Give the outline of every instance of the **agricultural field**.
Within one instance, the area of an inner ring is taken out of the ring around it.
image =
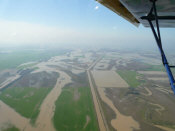
[[[57,130],[67,131],[71,130],[72,131],[79,131],[77,130],[86,131],[98,131],[98,126],[95,112],[94,111],[93,103],[91,95],[90,88],[88,87],[72,88],[74,87],[64,87],[60,96],[56,102],[55,103],[56,107],[55,112],[53,119],[54,125]]]

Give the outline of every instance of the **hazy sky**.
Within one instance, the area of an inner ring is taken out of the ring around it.
[[[151,30],[149,28],[145,28],[141,26],[138,28],[129,23],[125,20],[114,13],[93,0],[0,0],[0,45],[11,44],[40,44],[45,43],[66,44],[70,43],[77,44],[114,44],[118,44],[120,43],[127,46],[135,44],[138,45],[144,44],[146,46],[155,42],[153,38]],[[170,44],[175,43],[174,33],[175,35],[175,29],[162,29],[163,40]]]

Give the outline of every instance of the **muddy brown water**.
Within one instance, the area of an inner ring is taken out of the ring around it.
[[[118,131],[133,131],[135,128],[135,130],[139,130],[140,128],[140,126],[138,122],[134,120],[131,116],[126,116],[120,113],[119,111],[114,105],[110,99],[106,96],[105,92],[105,88],[98,88],[98,91],[102,100],[114,111],[117,117],[116,118],[111,120],[111,123],[112,127]]]
[[[94,70],[96,71],[92,71],[93,76],[96,84],[98,88],[99,87],[115,87],[119,88],[117,87],[122,88],[120,87],[125,88],[129,87],[129,85],[115,72],[117,71],[98,71]]]
[[[55,86],[51,91],[46,97],[41,105],[39,115],[36,121],[36,126],[34,127],[32,127],[29,121],[31,120],[27,119],[16,112],[10,107],[1,101],[0,102],[0,112],[1,116],[0,121],[0,127],[2,127],[5,123],[9,123],[13,125],[21,130],[30,131],[53,131],[55,130],[53,125],[52,123],[52,119],[54,114],[55,106],[55,102],[61,93],[63,87],[67,84],[71,82],[71,78],[65,73],[61,71],[49,68],[43,63],[39,66],[39,69],[31,73],[43,72],[41,71],[54,72],[58,72],[60,75],[60,77],[58,78]]]

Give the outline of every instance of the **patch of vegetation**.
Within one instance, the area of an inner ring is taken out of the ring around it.
[[[10,124],[9,123],[8,127],[0,129],[2,131],[21,131],[19,129],[14,126]]]
[[[137,87],[142,83],[140,82],[139,81],[139,80],[135,78],[140,75],[140,73],[139,75],[136,71],[124,70],[118,70],[117,72],[129,85],[129,86],[133,87]]]
[[[98,122],[97,124],[96,114],[94,109],[93,102],[91,95],[90,88],[84,87],[76,88],[68,87],[63,88],[61,95],[55,103],[56,107],[55,112],[53,119],[54,125],[56,129],[56,130],[63,131],[98,131]],[[76,90],[78,90],[79,98],[75,100],[75,95]],[[90,118],[88,123],[86,125],[87,120],[86,119],[87,115]]]
[[[61,55],[67,52],[63,50],[62,51],[60,50],[61,51],[55,50],[27,50],[23,51],[25,50],[15,50],[9,53],[5,53],[0,55],[0,59],[1,63],[0,66],[0,70],[7,69],[15,68],[19,66],[21,64],[32,61],[45,61],[49,59],[54,56]]]
[[[50,91],[53,88],[43,88],[25,87],[10,87],[12,88],[7,88],[1,92],[0,97],[0,99],[11,107],[15,109],[18,113],[27,118],[30,118],[31,120],[31,122],[33,125],[39,113],[39,108],[42,102],[47,95]]]

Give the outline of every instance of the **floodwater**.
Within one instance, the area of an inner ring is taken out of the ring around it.
[[[26,124],[29,123],[29,119],[28,119],[24,117],[23,117],[10,107],[1,101],[0,102],[0,116],[1,114],[0,119],[0,127],[2,127],[6,124],[10,124],[9,123],[15,126],[21,130],[22,130],[24,129]]]
[[[140,128],[139,123],[136,121],[130,116],[126,116],[120,113],[117,108],[116,108],[112,102],[105,94],[105,88],[98,88],[98,91],[102,100],[114,111],[117,117],[116,118],[111,120],[111,123],[112,127],[118,131],[128,131],[139,130]]]
[[[99,87],[110,87],[125,88],[130,86],[114,71],[92,71],[93,76],[96,84],[98,88]]]
[[[36,67],[40,68],[31,73],[34,73],[46,71],[50,73],[52,72],[56,72],[60,74],[59,78],[58,78],[55,86],[51,91],[46,97],[41,105],[39,115],[36,121],[36,126],[34,127],[32,127],[29,121],[31,120],[25,118],[13,110],[13,109],[2,102],[0,100],[0,112],[1,116],[0,123],[0,127],[6,123],[8,122],[21,130],[30,131],[53,131],[55,130],[53,125],[52,120],[54,114],[55,106],[55,102],[61,93],[63,87],[67,84],[71,82],[71,78],[65,73],[64,72],[47,66],[49,63],[49,65],[52,63],[45,62],[38,64],[37,63]],[[17,78],[16,76],[15,78]]]
[[[58,72],[60,76],[59,77],[57,80],[55,87],[54,87],[44,100],[40,108],[40,112],[38,117],[36,121],[36,129],[35,127],[34,131],[55,131],[55,129],[53,125],[52,120],[54,114],[55,106],[55,101],[57,100],[61,93],[63,87],[67,84],[71,82],[71,78],[65,73],[61,71],[54,69],[50,68],[47,66],[43,64],[40,65],[42,66],[38,66],[39,68],[39,70],[32,73],[35,73],[39,71],[44,71],[46,70],[52,72]],[[27,126],[26,131],[30,131],[33,130],[30,126]]]
[[[143,88],[148,92],[146,93],[141,93],[146,96],[151,96],[152,94],[152,92],[146,87]]]

